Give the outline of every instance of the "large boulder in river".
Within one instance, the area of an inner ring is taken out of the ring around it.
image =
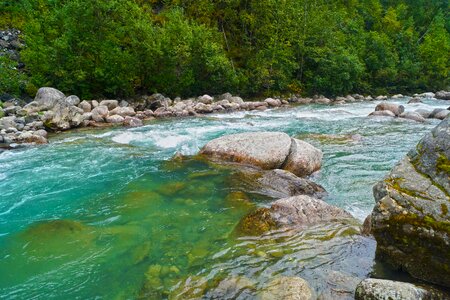
[[[376,205],[371,216],[372,232],[377,241],[377,256],[396,267],[405,270],[415,277],[434,283],[450,287],[450,215],[449,211],[450,201],[450,118],[447,118],[435,128],[420,141],[416,148],[409,152],[407,156],[398,163],[387,177],[373,188]]]
[[[320,169],[323,156],[322,152],[318,149],[306,142],[296,139],[292,139],[290,153],[285,162],[283,169],[287,170],[300,177],[307,176]]]
[[[403,282],[399,282],[387,280],[375,279],[370,278],[362,281],[356,288],[355,297],[356,300],[411,300],[422,299],[435,300],[448,299],[449,295],[445,295],[444,292],[439,291],[431,287],[425,287]]]
[[[405,111],[405,107],[402,105],[397,104],[393,103],[386,102],[382,102],[376,106],[375,111],[390,111],[396,115],[397,117]]]
[[[306,176],[319,169],[321,164],[322,156],[322,152],[307,143],[291,138],[286,134],[281,132],[251,132],[224,136],[211,141],[204,146],[200,153],[201,154],[216,160],[235,162],[256,166],[266,170],[275,169],[285,169],[299,176]]]

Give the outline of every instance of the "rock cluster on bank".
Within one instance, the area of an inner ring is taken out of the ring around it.
[[[447,287],[450,287],[450,147],[450,117],[447,117],[418,143],[417,147],[409,152],[405,158],[400,161],[386,178],[374,187],[374,196],[376,204],[371,216],[371,230],[377,241],[377,256],[395,267],[406,271],[416,278]]]
[[[450,109],[445,109],[437,108],[432,111],[422,109],[418,109],[414,111],[405,111],[405,107],[399,104],[387,102],[382,102],[376,106],[375,111],[368,116],[393,117],[395,117],[412,120],[418,122],[425,122],[426,119],[437,119],[442,120],[450,114]],[[439,99],[437,98],[440,94],[440,99],[447,100],[449,99],[445,99],[445,95],[450,93],[448,92],[439,92],[435,95],[434,93],[426,93],[414,96],[407,104],[418,103],[422,102],[421,99],[430,98]]]

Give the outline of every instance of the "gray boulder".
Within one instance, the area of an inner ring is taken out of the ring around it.
[[[102,100],[99,104],[99,106],[105,106],[109,109],[107,110],[112,110],[119,106],[119,104],[118,100]]]
[[[450,113],[450,111],[445,109],[436,109],[431,113],[430,117],[441,120],[445,119]]]
[[[450,250],[450,216],[449,212],[450,190],[450,118],[447,118],[422,139],[416,147],[408,153],[408,155],[397,164],[388,176],[374,187],[374,196],[376,204],[371,216],[371,226],[372,232],[377,241],[377,254],[379,258],[386,261],[396,268],[400,268],[408,272],[414,277],[445,286],[450,287]]]
[[[104,106],[96,106],[92,111],[92,120],[94,120],[96,122],[104,122],[106,117],[110,114],[109,113],[108,107]]]
[[[69,96],[64,100],[67,104],[75,106],[78,106],[80,104],[80,100],[78,96],[72,95],[70,96]]]
[[[223,161],[234,162],[256,166],[266,170],[277,169],[282,169],[287,170],[298,176],[307,176],[320,169],[322,157],[322,152],[308,143],[295,139],[291,139],[287,134],[280,132],[251,132],[224,136],[211,141],[204,146],[200,153],[210,158]]]
[[[405,109],[403,105],[401,105],[393,103],[384,102],[379,104],[378,104],[375,109],[375,111],[391,111],[396,116],[398,116],[405,111]]]
[[[308,176],[321,168],[321,165],[323,156],[322,151],[307,143],[303,141],[296,139],[292,139],[290,153],[283,167],[284,170],[287,170],[300,177]]]
[[[82,102],[78,104],[78,107],[82,109],[85,113],[87,113],[91,112],[92,108],[91,104],[88,102],[84,100],[83,102],[82,100]]]
[[[379,116],[380,117],[393,117],[397,116],[391,111],[387,110],[383,110],[381,111],[375,111],[369,114],[369,116],[375,117]]]
[[[279,99],[268,98],[263,101],[269,105],[267,106],[273,107],[277,107],[281,106],[282,103],[281,102]]]
[[[401,118],[412,120],[418,122],[425,122],[425,118],[420,115],[419,113],[415,112],[405,112],[399,115],[400,119]]]
[[[212,104],[214,100],[214,98],[208,95],[204,95],[200,97],[199,96],[197,100],[201,103],[206,104]]]
[[[446,100],[450,100],[450,91],[440,91],[436,93],[435,96],[436,99]]]
[[[291,145],[291,139],[287,134],[279,132],[250,132],[223,136],[211,141],[204,146],[200,153],[211,158],[219,160],[235,162],[257,166],[263,169],[280,169],[289,154]]]
[[[138,127],[143,126],[143,124],[142,120],[139,119],[134,117],[126,116],[123,123],[124,123],[125,126],[134,127]]]
[[[8,117],[4,117],[0,119],[0,130],[4,129],[13,128],[17,128],[16,117],[14,116],[10,116]]]
[[[422,102],[421,98],[417,97],[415,97],[411,98],[408,102],[408,104],[421,103],[422,103]]]
[[[52,108],[51,113],[44,115],[44,123],[45,127],[51,130],[55,131],[59,130],[63,131],[71,128],[80,126],[83,120],[83,115],[84,111],[82,109],[68,103],[64,101],[60,101]]]
[[[415,111],[415,112],[422,116],[424,119],[425,117],[425,119],[430,117],[431,113],[431,112],[425,109],[418,109],[416,110]]]
[[[136,115],[136,114],[135,110],[131,107],[117,107],[110,111],[111,116],[112,115],[119,115],[123,117],[129,116],[133,116]]]
[[[106,118],[106,122],[109,123],[117,124],[118,123],[123,123],[125,119],[123,119],[125,118],[119,115],[110,115],[112,116],[107,116]]]
[[[391,281],[392,280],[371,279],[364,279],[356,288],[355,297],[356,300],[415,300],[420,299],[437,300],[448,299],[449,295],[447,295],[442,292],[430,287],[419,286],[410,283]]]
[[[48,87],[44,87],[39,89],[36,95],[34,100],[39,108],[41,109],[39,110],[47,110],[51,109],[60,101],[66,98],[64,94],[60,91],[56,89]]]

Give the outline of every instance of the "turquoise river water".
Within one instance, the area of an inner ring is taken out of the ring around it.
[[[372,188],[421,137],[439,122],[432,120],[422,123],[398,119],[366,117],[375,108],[376,101],[335,106],[312,105],[261,112],[240,112],[174,120],[152,121],[143,127],[77,131],[53,136],[49,145],[0,152],[0,299],[187,299],[191,298],[218,299],[253,299],[269,280],[279,275],[299,276],[305,279],[322,299],[352,298],[352,283],[368,276],[374,269],[375,242],[369,238],[347,234],[350,225],[329,225],[326,230],[313,228],[300,232],[278,231],[257,237],[237,236],[234,229],[242,217],[256,207],[268,205],[271,199],[240,187],[233,178],[233,172],[196,160],[180,162],[170,160],[175,154],[194,155],[208,141],[221,135],[249,131],[282,131],[311,143],[324,151],[323,168],[311,178],[329,191],[328,202],[347,210],[362,221],[373,208]],[[444,101],[427,100],[425,104],[408,104],[406,109],[447,107]],[[240,201],[231,195],[246,195],[251,201]]]

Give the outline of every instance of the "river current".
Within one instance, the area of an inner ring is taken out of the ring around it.
[[[312,228],[300,232],[278,231],[257,237],[236,236],[234,229],[240,219],[256,207],[268,205],[272,199],[247,193],[250,201],[238,201],[230,196],[242,191],[232,183],[230,171],[218,169],[201,161],[174,162],[170,160],[175,154],[194,155],[210,140],[225,134],[253,131],[281,131],[308,142],[324,151],[322,170],[312,176],[312,180],[324,186],[329,194],[327,202],[347,210],[361,222],[373,208],[372,186],[379,180],[429,131],[438,124],[438,119],[422,123],[401,119],[367,117],[379,102],[363,102],[336,106],[308,105],[274,110],[211,115],[193,118],[151,121],[143,127],[72,131],[49,138],[51,144],[0,152],[0,299],[185,299],[202,297],[206,299],[254,299],[269,280],[277,276],[298,276],[307,280],[317,295],[323,299],[352,299],[353,283],[370,275],[374,268],[375,242],[369,238],[350,234],[355,226],[330,224],[325,230]],[[405,105],[407,110],[446,108],[449,102],[428,99],[421,104],[405,104],[407,99],[391,100]]]

